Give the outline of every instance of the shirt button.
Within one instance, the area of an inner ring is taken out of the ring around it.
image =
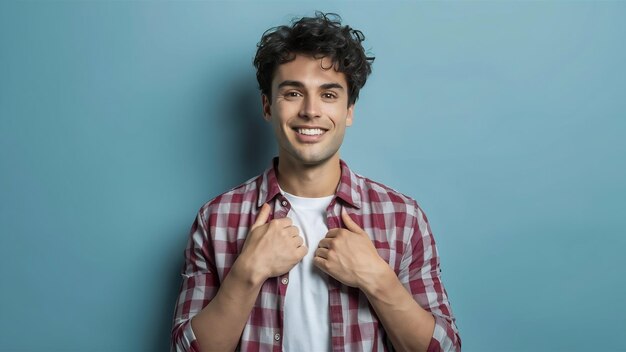
[[[281,279],[281,283],[285,285],[287,285],[289,281],[289,279],[285,277]]]
[[[279,335],[281,334],[277,333],[274,335],[274,339],[277,341],[279,341],[281,336]]]
[[[283,207],[286,207],[288,203],[287,202],[286,200],[283,200],[281,203]]]

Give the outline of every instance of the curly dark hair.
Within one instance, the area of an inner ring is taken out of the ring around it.
[[[297,54],[309,55],[317,58],[328,57],[333,61],[333,66],[337,71],[345,74],[348,85],[348,105],[355,104],[360,90],[365,84],[368,76],[371,72],[371,65],[375,58],[367,56],[361,43],[365,38],[362,32],[346,25],[342,27],[340,15],[332,13],[315,12],[315,17],[304,17],[293,21],[291,26],[280,26],[272,28],[266,31],[257,45],[257,51],[253,63],[257,70],[257,79],[262,94],[271,97],[271,84],[276,68],[280,65],[294,60]]]

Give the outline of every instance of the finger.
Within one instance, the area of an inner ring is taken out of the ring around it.
[[[319,247],[321,248],[317,248],[314,254],[315,254],[315,257],[319,257],[324,259],[328,259],[329,251],[328,249]]]
[[[304,258],[308,252],[308,247],[305,245],[299,246],[301,247],[296,248],[296,253],[300,259]]]
[[[362,228],[357,224],[352,219],[345,209],[346,208],[342,208],[342,218],[347,229],[355,233],[362,233],[364,232]]]
[[[318,247],[321,248],[330,248],[330,239],[326,238],[323,239],[318,242]]]
[[[325,236],[325,238],[335,238],[340,233],[341,229],[330,229]]]
[[[294,236],[293,239],[296,244],[296,246],[297,248],[303,246],[305,242],[303,238],[300,236]]]
[[[291,219],[287,217],[283,218],[277,219],[272,220],[280,227],[285,228],[292,226],[293,223]]]
[[[269,217],[270,212],[271,208],[267,203],[264,203],[259,212],[254,223],[251,228],[251,231],[262,225],[266,223]]]
[[[289,235],[293,237],[298,236],[299,236],[300,232],[298,227],[296,226],[290,226],[285,229]]]
[[[328,262],[326,259],[319,257],[314,257],[313,260],[313,264],[318,268],[327,274],[331,275],[328,272]]]

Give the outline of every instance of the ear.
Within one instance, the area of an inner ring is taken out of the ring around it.
[[[355,104],[353,104],[348,107],[348,109],[346,119],[346,126],[351,126],[353,122],[353,116],[354,112]]]
[[[263,94],[261,94],[263,113],[264,119],[268,122],[271,118],[271,104],[270,99],[267,95]]]

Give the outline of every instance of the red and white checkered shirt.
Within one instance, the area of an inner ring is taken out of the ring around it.
[[[342,227],[341,209],[345,208],[358,225],[368,233],[380,255],[393,268],[399,279],[420,306],[432,313],[436,323],[428,351],[461,351],[461,342],[445,289],[440,278],[440,264],[433,236],[426,217],[414,200],[387,187],[354,173],[341,161],[341,179],[334,197],[327,209],[327,224],[329,229]],[[277,159],[274,159],[274,166],[259,176],[213,199],[201,208],[193,225],[185,254],[185,263],[182,273],[183,281],[176,307],[172,332],[172,351],[200,351],[191,327],[191,318],[200,312],[214,297],[241,250],[249,230],[263,204],[268,202],[273,209],[270,219],[286,217],[290,209],[290,203],[280,192],[275,173]],[[359,289],[345,286],[329,276],[329,305],[332,351],[388,351],[393,349],[384,329],[365,296]],[[289,273],[278,277],[269,278],[262,286],[258,297],[243,330],[238,348],[242,351],[282,351],[283,313]]]

